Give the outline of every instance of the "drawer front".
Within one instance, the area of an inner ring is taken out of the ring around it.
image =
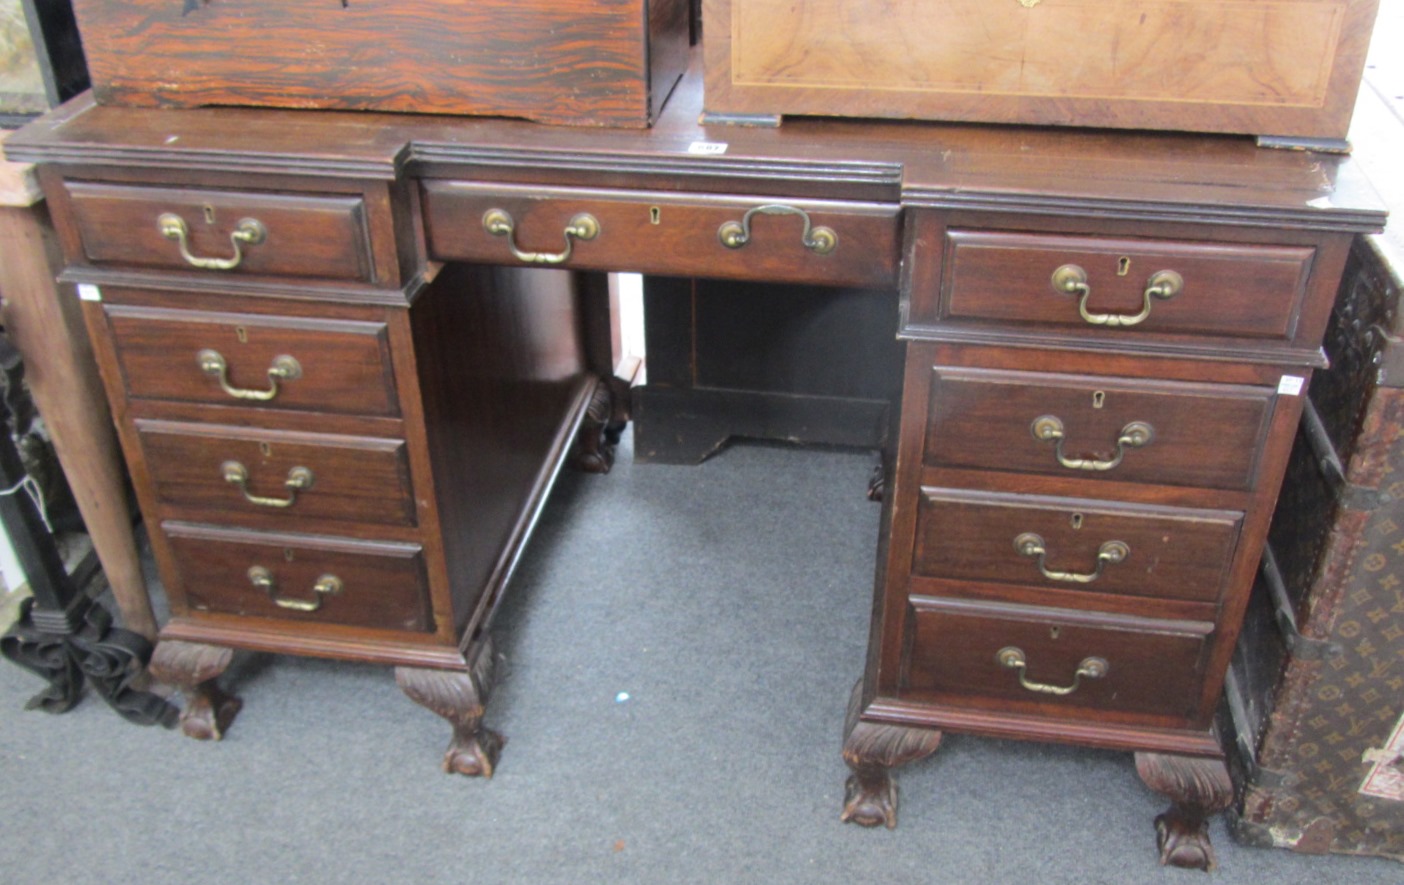
[[[71,181],[65,184],[86,262],[95,265],[225,273],[370,281],[375,278],[365,204],[360,196],[316,196],[120,185]]]
[[[942,317],[958,319],[1036,324],[1092,331],[1099,335],[1190,334],[1251,338],[1290,339],[1294,334],[1314,254],[1312,248],[1103,238],[1003,232],[948,230],[942,284]]]
[[[1249,490],[1254,484],[1259,452],[1268,432],[1275,392],[1272,388],[1196,384],[939,367],[934,367],[923,459],[927,466],[1007,471],[1237,490]]]
[[[386,325],[382,323],[157,309],[111,305],[105,307],[117,357],[130,397],[137,398],[379,416],[398,416],[399,410]]]
[[[412,527],[417,522],[405,444],[402,440],[263,431],[223,426],[203,426],[151,421],[135,422],[157,497],[163,505],[190,512],[193,519],[218,520],[231,513],[262,517],[281,525],[311,519]]]
[[[899,206],[827,201],[768,201],[763,198],[691,196],[576,190],[548,190],[455,182],[428,182],[423,188],[430,257],[441,260],[468,260],[499,264],[559,264],[570,267],[820,284],[893,287],[897,284],[899,241]],[[587,215],[594,223],[578,222]]]
[[[924,487],[920,505],[912,572],[930,578],[987,582],[1207,602],[1220,598],[1242,522],[1242,513],[1130,505],[1092,500],[1027,496]]]
[[[218,530],[202,526],[163,523],[179,576],[179,593],[191,611],[294,620],[312,624],[327,624],[431,633],[433,626],[422,550],[418,545],[344,541],[328,538]]]
[[[1094,717],[1104,711],[1188,719],[1195,719],[1212,624],[1196,622],[1114,619],[1027,607],[986,607],[941,600],[915,600],[913,638],[904,663],[904,689],[936,693],[941,701],[956,704],[978,697],[1005,710],[1077,717]]]

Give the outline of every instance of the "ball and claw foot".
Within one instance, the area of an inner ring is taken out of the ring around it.
[[[1216,867],[1216,860],[1208,832],[1207,821],[1203,818],[1181,813],[1178,809],[1172,808],[1157,817],[1155,821],[1161,865],[1208,871]]]
[[[186,693],[186,703],[180,717],[181,731],[188,737],[199,740],[220,740],[243,706],[241,699],[226,692],[217,685],[211,682]]]
[[[452,738],[443,757],[442,766],[444,773],[487,778],[492,778],[505,738],[482,725],[486,704],[492,688],[495,662],[490,638],[485,637],[468,657],[469,669],[463,671],[397,667],[395,673],[397,684],[410,699],[447,720],[452,727]]]
[[[879,461],[870,475],[866,496],[869,501],[878,502],[883,501],[886,491],[886,474],[885,465]]]
[[[630,383],[622,378],[610,376],[598,380],[585,417],[579,431],[575,465],[581,472],[605,474],[611,471],[615,459],[615,448],[619,444],[630,417]]]
[[[1213,870],[1216,861],[1208,833],[1207,819],[1230,806],[1233,798],[1233,785],[1224,759],[1216,757],[1195,757],[1139,751],[1135,756],[1138,775],[1153,790],[1171,799],[1172,806],[1155,820],[1161,864],[1192,869]]]
[[[862,682],[852,692],[846,718],[843,757],[852,773],[846,782],[844,807],[840,820],[868,827],[884,825],[889,829],[896,828],[898,800],[897,786],[891,772],[893,768],[932,755],[939,747],[943,733],[934,729],[862,721]]]
[[[442,766],[444,773],[491,779],[506,739],[496,732],[480,726],[473,734],[460,734],[457,729],[451,742],[444,755]]]
[[[232,661],[233,652],[230,648],[173,640],[165,640],[158,643],[148,666],[148,673],[159,682],[179,688],[185,701],[180,717],[181,730],[186,736],[199,740],[220,740],[242,707],[242,700],[223,690],[216,681]]]
[[[844,809],[841,815],[841,821],[867,827],[885,826],[893,830],[897,824],[897,786],[891,776],[884,770],[876,772],[854,773],[847,779]]]

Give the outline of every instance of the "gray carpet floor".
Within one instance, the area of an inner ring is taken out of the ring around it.
[[[869,453],[738,444],[697,468],[631,464],[627,441],[610,476],[563,475],[494,630],[506,667],[487,720],[509,740],[492,781],[446,776],[438,770],[447,724],[400,695],[389,668],[260,655],[241,655],[225,680],[246,706],[223,742],[206,744],[124,723],[93,697],[60,717],[21,709],[40,683],[16,666],[0,664],[0,826],[5,834],[0,879],[7,883],[278,882],[477,883],[968,883],[1404,883],[1404,865],[1376,858],[1316,857],[1236,845],[1219,818],[1212,829],[1221,867],[1212,877],[1157,866],[1152,821],[1164,804],[1137,780],[1130,754],[949,736],[938,755],[902,770],[900,827],[868,831],[838,822],[844,779],[839,742],[846,701],[864,656],[879,508],[863,497],[873,458]]]

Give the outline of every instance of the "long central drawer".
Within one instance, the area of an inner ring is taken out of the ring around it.
[[[558,264],[567,267],[832,285],[896,287],[900,241],[899,206],[892,204],[595,190],[530,188],[434,180],[423,185],[426,226],[430,257],[441,260],[467,260],[498,264]]]

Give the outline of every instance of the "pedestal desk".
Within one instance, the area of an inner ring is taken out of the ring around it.
[[[1311,371],[1324,363],[1319,343],[1353,234],[1380,229],[1385,215],[1346,157],[1259,149],[1247,138],[796,119],[775,130],[699,126],[700,86],[692,74],[649,131],[555,128],[514,121],[241,109],[144,110],[71,103],[10,139],[9,156],[37,163],[67,258],[62,279],[78,288],[172,608],[152,662],[156,675],[185,689],[187,734],[217,737],[238,707],[215,683],[235,647],[391,663],[405,692],[455,725],[447,768],[489,775],[499,740],[480,724],[491,678],[487,625],[545,493],[578,433],[595,468],[608,467],[608,435],[625,413],[591,307],[602,270],[874,288],[900,292],[899,336],[906,350],[899,425],[891,435],[869,650],[845,726],[846,820],[895,826],[894,767],[935,751],[944,730],[1131,750],[1144,780],[1174,803],[1158,821],[1163,860],[1195,866],[1212,862],[1203,819],[1231,800],[1214,713]]]

